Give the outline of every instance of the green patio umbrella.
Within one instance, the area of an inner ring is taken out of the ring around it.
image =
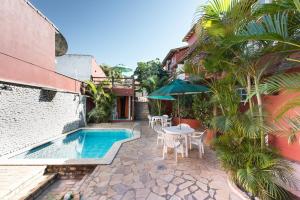
[[[158,100],[175,100],[175,98],[171,96],[149,96],[146,98]],[[159,113],[161,113],[161,101],[160,102],[159,109]]]
[[[149,95],[149,99],[152,96],[175,96],[189,94],[195,94],[209,91],[209,90],[206,86],[200,85],[194,85],[186,81],[180,80],[181,79],[176,79],[167,85],[153,92]]]
[[[147,98],[151,99],[160,100],[176,100],[174,97],[170,96],[148,96]]]
[[[157,96],[178,96],[178,109],[179,123],[181,123],[181,119],[179,109],[179,96],[181,95],[192,94],[196,94],[209,91],[209,88],[205,87],[207,86],[199,85],[194,85],[186,81],[180,80],[181,79],[176,79],[167,85],[151,93],[148,97],[149,98]]]

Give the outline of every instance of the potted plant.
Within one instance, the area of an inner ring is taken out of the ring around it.
[[[206,144],[210,145],[211,141],[215,138],[216,134],[216,132],[211,126],[211,122],[210,124],[213,114],[212,112],[213,108],[212,103],[211,103],[208,95],[206,94],[199,94],[193,96],[193,102],[192,107],[195,118],[201,122],[203,128],[208,130],[207,131],[205,142]]]
[[[193,96],[189,95],[180,98],[177,100],[173,102],[173,123],[174,125],[178,125],[180,123],[184,123],[190,125],[191,128],[198,129],[201,127],[201,121],[195,117],[193,110],[193,107],[191,106],[193,103]],[[178,113],[178,107],[180,108],[180,111]],[[179,100],[179,106],[178,106],[178,102]],[[179,117],[180,115],[180,119]]]

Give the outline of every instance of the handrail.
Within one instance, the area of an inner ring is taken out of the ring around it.
[[[111,78],[105,77],[101,77],[91,76],[91,80],[96,84],[98,83],[102,83],[105,87],[106,86],[112,85],[113,88],[118,86],[123,87],[121,86],[134,89],[136,85],[135,83],[135,79],[132,77],[122,77],[118,78],[112,77]]]

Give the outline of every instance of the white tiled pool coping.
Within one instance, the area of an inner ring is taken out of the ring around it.
[[[23,149],[4,156],[0,157],[0,165],[34,165],[32,166],[39,165],[92,165],[111,164],[118,152],[123,143],[135,140],[140,138],[140,126],[136,125],[132,129],[126,128],[93,128],[85,127],[74,130],[53,138],[47,140],[31,146],[27,147]],[[42,145],[54,140],[66,137],[68,135],[80,130],[88,130],[86,129],[93,130],[126,130],[134,134],[130,138],[122,140],[115,142],[103,158],[95,159],[13,159],[13,157],[20,154]]]

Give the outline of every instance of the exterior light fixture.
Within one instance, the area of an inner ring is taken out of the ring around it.
[[[1,86],[0,84],[0,89],[3,90],[12,91],[12,87],[8,85],[2,84]]]

